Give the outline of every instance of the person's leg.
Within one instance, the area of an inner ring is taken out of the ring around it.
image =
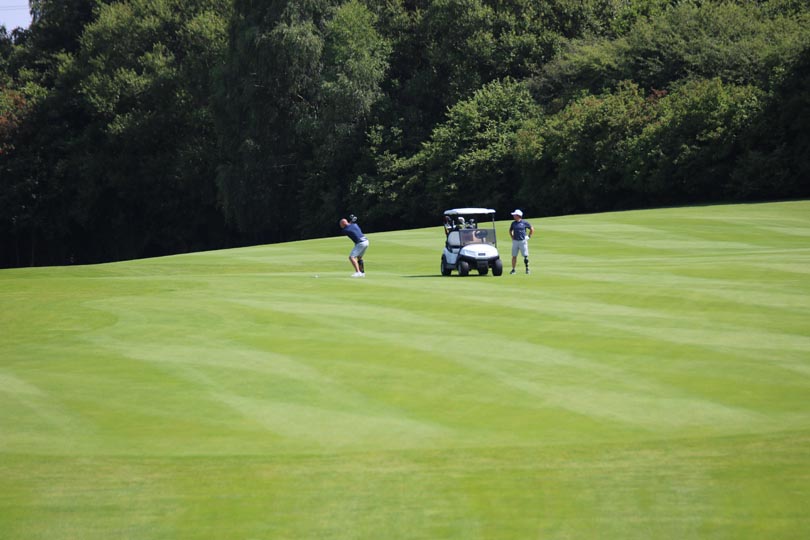
[[[525,270],[526,274],[530,274],[529,265],[529,254],[528,239],[523,240],[523,250],[522,248],[524,258]]]
[[[363,257],[368,247],[368,241],[357,243],[350,254],[350,260],[355,270],[355,274],[364,274],[364,266]]]
[[[515,273],[516,264],[519,247],[519,242],[518,242],[513,239],[512,242],[512,268],[511,273]]]
[[[368,248],[369,244],[368,240],[360,243],[358,247],[359,247],[358,252],[356,253],[358,260],[358,267],[361,274],[365,274],[364,260],[364,256]]]

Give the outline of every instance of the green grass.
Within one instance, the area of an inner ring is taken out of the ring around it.
[[[349,241],[343,237],[93,266],[0,270],[0,537],[12,539],[488,539],[804,539],[810,537],[810,259],[810,201],[769,204],[721,206],[531,219],[539,234],[531,242],[533,275],[439,277],[442,228],[371,234],[365,280],[350,279]],[[507,222],[500,222],[501,253],[508,262]]]

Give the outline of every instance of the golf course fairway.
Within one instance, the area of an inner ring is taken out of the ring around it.
[[[538,231],[530,243],[532,274],[511,274],[508,208],[499,209],[497,229],[504,276],[440,277],[443,228],[368,233],[365,279],[351,279],[350,241],[336,230],[332,238],[98,265],[0,270],[0,538],[11,540],[230,539],[810,539],[810,201],[680,208],[528,219]]]

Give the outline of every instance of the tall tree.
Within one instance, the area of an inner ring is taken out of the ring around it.
[[[720,77],[722,81],[737,84],[754,84],[767,89],[774,73],[782,70],[804,49],[809,39],[810,11],[798,12],[775,10],[771,3],[747,2],[708,2],[684,1],[665,8],[655,7],[653,16],[634,18],[628,29],[618,38],[593,37],[568,41],[557,57],[546,66],[533,83],[535,94],[549,106],[558,109],[584,89],[594,94],[615,87],[623,80],[632,80],[645,89],[665,89],[683,79]]]
[[[25,52],[25,65],[38,67],[40,75],[30,68],[20,70],[20,85],[26,76],[46,90],[17,134],[17,151],[7,162],[12,193],[18,193],[11,212],[13,229],[28,236],[26,251],[32,251],[30,263],[88,262],[163,254],[210,246],[223,234],[224,226],[216,206],[214,175],[217,154],[210,103],[212,71],[219,69],[225,45],[230,0],[131,0],[120,2],[67,2],[63,4],[44,0],[38,4]],[[64,42],[56,40],[64,29]],[[55,22],[64,19],[64,28]]]
[[[226,42],[226,29],[230,11],[230,0],[132,0],[100,7],[97,20],[85,29],[79,51],[63,68],[63,80],[77,92],[78,105],[90,118],[71,148],[65,161],[81,174],[74,180],[81,185],[74,215],[100,251],[116,258],[156,255],[214,246],[224,230],[216,208],[215,171],[218,159],[211,104],[213,72],[221,68]]]
[[[366,179],[364,183],[355,185],[358,194],[375,202],[371,217],[378,220],[384,218],[403,225],[418,225],[425,214],[436,216],[442,208],[450,206],[486,206],[499,207],[516,204],[515,195],[520,185],[519,172],[514,161],[517,132],[527,120],[538,117],[539,111],[525,85],[511,79],[492,82],[479,89],[468,99],[460,101],[448,110],[446,120],[435,127],[429,139],[415,155],[405,158],[394,158],[381,152],[377,159],[381,166],[379,177]]]
[[[340,210],[341,193],[345,192],[346,176],[357,147],[355,143],[365,124],[365,118],[378,95],[378,86],[385,73],[388,46],[376,31],[374,15],[359,1],[314,0],[306,2],[276,0],[268,3],[236,1],[227,71],[223,75],[219,120],[225,157],[219,176],[223,204],[230,219],[255,241],[272,241],[300,237],[298,217],[302,211],[317,212],[324,210],[334,215]],[[318,232],[319,225],[307,222],[308,233]]]
[[[810,123],[810,43],[806,48],[787,69],[776,77],[773,91],[768,95],[766,104],[761,114],[753,120],[753,129],[747,132],[743,142],[745,151],[741,158],[736,164],[728,187],[737,197],[759,200],[776,197],[810,197],[810,131],[807,127]]]
[[[66,143],[70,138],[68,129],[81,123],[65,101],[59,98],[55,83],[61,64],[77,46],[78,38],[87,22],[91,20],[94,8],[100,0],[37,0],[31,2],[33,21],[30,29],[13,35],[15,46],[8,56],[7,65],[8,80],[3,91],[6,97],[16,95],[23,98],[13,101],[23,106],[17,109],[13,130],[5,133],[14,140],[6,145],[6,150],[0,157],[0,190],[3,194],[0,204],[0,263],[8,265],[61,263],[67,261],[69,249],[65,240],[69,235],[69,204],[65,184],[57,165]]]
[[[484,84],[509,77],[519,80],[537,72],[544,63],[551,59],[561,39],[547,3],[530,0],[419,0],[407,1],[385,2],[386,9],[380,9],[383,32],[393,40],[394,46],[389,77],[385,82],[386,101],[377,113],[380,133],[388,150],[399,155],[409,155],[419,150],[420,145],[427,140],[435,125],[443,121],[447,110],[460,100],[467,99]]]
[[[60,51],[73,52],[79,47],[79,39],[85,26],[93,19],[95,10],[102,4],[112,0],[98,0],[30,0],[29,2],[32,19],[31,29],[34,45],[37,49],[56,52]]]

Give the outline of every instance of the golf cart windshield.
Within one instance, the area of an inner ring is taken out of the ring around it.
[[[477,228],[475,229],[463,229],[453,230],[449,232],[447,242],[448,246],[453,247],[460,247],[475,243],[484,244],[496,245],[496,237],[494,228]]]

